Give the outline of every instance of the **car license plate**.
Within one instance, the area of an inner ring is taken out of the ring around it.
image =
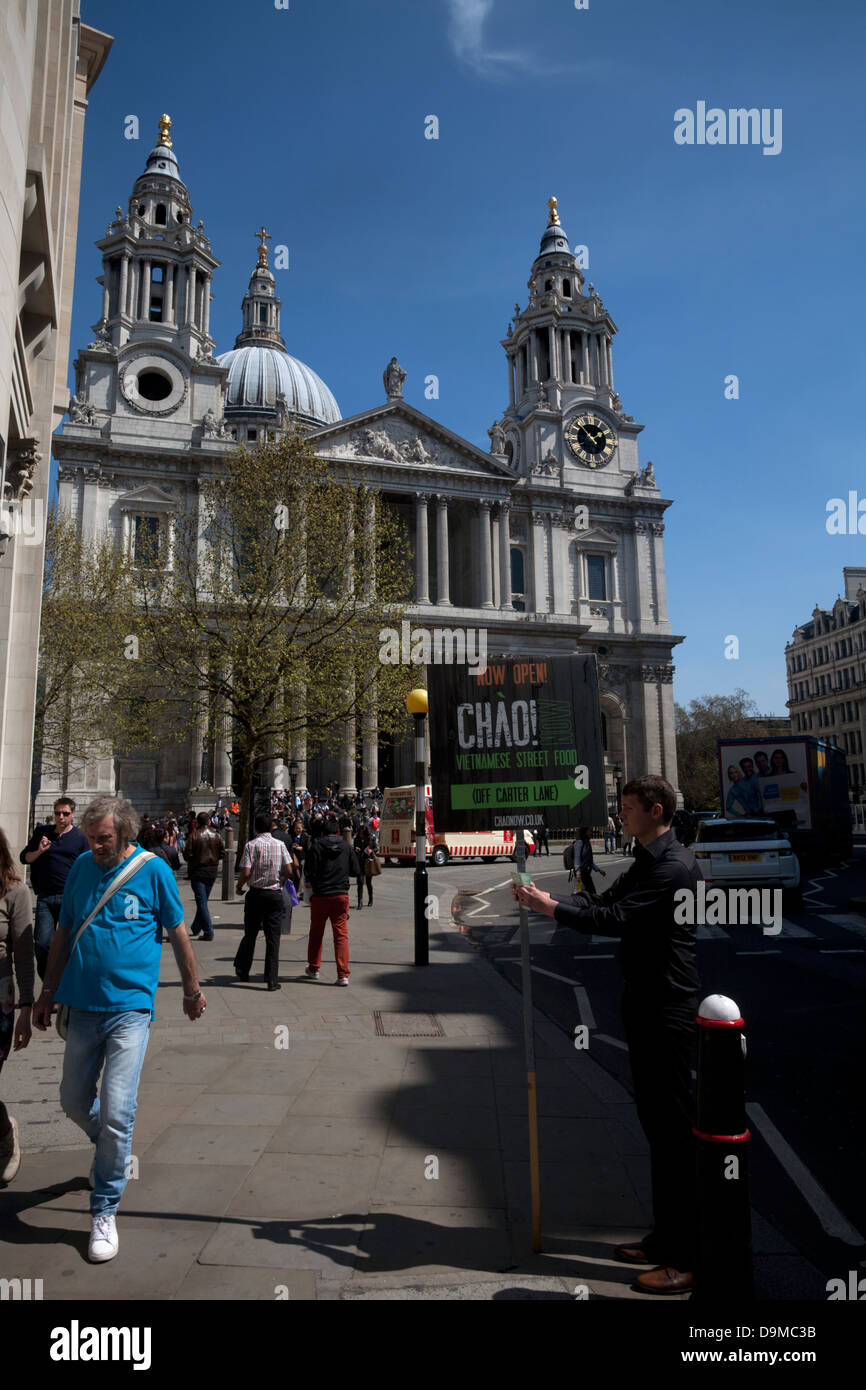
[[[758,853],[732,853],[731,858],[732,862],[760,862],[762,856]]]

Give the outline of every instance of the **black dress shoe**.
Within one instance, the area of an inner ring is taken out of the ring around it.
[[[275,991],[281,989],[281,985],[278,981],[277,983],[268,983],[267,988],[269,992]]]
[[[247,974],[243,974],[239,972],[235,969],[236,978],[242,982],[248,982],[250,978],[248,972]]]

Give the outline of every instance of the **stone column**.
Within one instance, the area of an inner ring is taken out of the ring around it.
[[[209,336],[210,300],[210,292],[211,280],[209,276],[204,278],[202,289],[203,303],[202,310],[203,332],[205,336]]]
[[[204,702],[204,697],[197,699],[195,722],[191,737],[189,774],[190,786],[191,790],[207,787],[202,775],[205,752],[206,718]]]
[[[166,322],[174,326],[175,284],[176,266],[172,263],[168,263],[166,267],[165,302],[164,309]]]
[[[509,354],[508,360],[509,407],[513,408],[515,404],[515,358]]]
[[[362,787],[374,787],[378,785],[378,726],[375,711],[365,713],[362,722]]]
[[[420,605],[430,605],[429,585],[429,559],[427,493],[416,493],[416,603]]]
[[[549,338],[550,378],[554,380],[561,380],[562,374],[560,369],[559,356],[559,335],[553,325],[549,325]]]
[[[499,509],[499,559],[500,581],[500,606],[503,610],[512,611],[512,596],[510,548],[510,508],[508,504],[501,503]]]
[[[449,555],[448,510],[448,498],[444,495],[439,495],[437,501],[438,505],[437,528],[437,572],[438,594],[437,602],[439,606],[451,606],[450,589]]]
[[[129,258],[128,253],[124,252],[121,258],[120,273],[120,280],[118,298],[117,311],[118,315],[126,315],[127,311],[128,284],[129,272]]]
[[[193,264],[188,267],[187,274],[186,292],[185,315],[185,322],[188,326],[194,322],[195,308],[196,284],[196,266]]]
[[[370,602],[374,599],[376,585],[375,548],[376,507],[375,494],[369,489],[365,489],[362,505],[365,534],[366,556],[364,575],[364,600]]]
[[[110,311],[110,291],[111,265],[110,263],[106,266],[102,296],[102,320],[108,320]]]
[[[585,330],[581,334],[582,345],[583,385],[590,385],[590,367],[589,344],[589,335]]]
[[[612,391],[614,390],[614,382],[612,362],[612,346],[610,338],[605,338],[606,350],[607,383]]]
[[[149,258],[143,261],[141,268],[141,304],[139,318],[145,320],[149,320],[151,292],[151,262]]]
[[[657,624],[663,625],[669,630],[667,613],[666,582],[663,545],[664,522],[654,522],[650,524],[651,543],[653,562],[653,570],[655,582],[656,618]]]
[[[491,504],[487,500],[479,503],[478,520],[480,570],[480,608],[490,609],[494,607],[493,596],[493,578],[491,548]]]
[[[532,520],[531,553],[534,612],[545,613],[549,611],[549,601],[547,567],[545,556],[545,528],[543,516],[533,513]]]
[[[561,531],[549,515],[546,520],[548,553],[550,557],[550,573],[552,581],[553,595],[553,612],[559,613],[565,610],[563,591],[563,581],[564,575],[563,568],[560,563]]]

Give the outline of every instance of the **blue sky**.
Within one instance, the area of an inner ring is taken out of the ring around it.
[[[166,9],[127,0],[82,0],[82,19],[116,38],[87,115],[72,349],[88,341],[100,308],[98,239],[141,171],[162,111],[170,112],[181,174],[222,266],[215,276],[211,326],[219,352],[232,347],[261,222],[290,251],[290,269],[277,275],[287,347],[328,382],[345,416],[382,402],[381,370],[393,353],[407,370],[406,399],[487,450],[487,429],[508,403],[503,338],[515,301],[526,303],[528,276],[554,192],[571,243],[589,246],[589,273],[617,324],[613,366],[624,409],[642,423],[641,460],[653,460],[663,496],[672,498],[665,539],[669,612],[674,631],[687,639],[675,650],[677,702],[744,686],[765,712],[785,713],[784,646],[794,626],[836,599],[844,565],[866,564],[863,536],[826,534],[827,501],[866,487],[859,414],[864,366],[862,235],[864,220],[862,58],[866,10],[859,0],[737,0],[710,5],[688,0],[593,0],[581,11],[569,0],[363,0],[292,0],[285,11],[269,0],[178,0]],[[782,152],[765,156],[760,146],[676,145],[674,112],[706,106],[782,109]],[[124,139],[124,117],[140,118],[141,140]],[[440,400],[424,401],[426,374],[440,379]],[[424,139],[425,117],[439,116],[439,141]],[[728,374],[739,377],[740,399],[723,397]],[[728,634],[739,637],[739,660],[723,656]]]

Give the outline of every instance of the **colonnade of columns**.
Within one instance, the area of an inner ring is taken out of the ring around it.
[[[511,609],[510,505],[506,502],[496,502],[483,499],[474,503],[477,550],[480,558],[478,593],[462,606]],[[419,605],[430,605],[430,520],[434,505],[436,513],[436,548],[437,606],[453,606],[449,552],[449,502],[460,501],[441,494],[434,496],[419,491],[415,496],[415,559],[416,571],[415,602]]]
[[[509,402],[511,407],[543,379],[560,381],[565,384],[578,384],[614,388],[611,342],[607,332],[591,332],[573,329],[558,329],[553,325],[543,325],[531,331],[519,348],[509,353]],[[542,378],[539,339],[540,334],[546,335],[549,370],[546,377]]]
[[[162,283],[163,322],[173,326],[197,325],[205,335],[209,334],[211,276],[193,264],[181,264],[170,261],[162,261],[165,279]],[[139,262],[128,252],[121,256],[117,293],[116,310],[128,318],[150,320],[153,260],[147,256]],[[108,319],[110,311],[111,288],[106,275],[106,282],[103,289],[103,317]]]

